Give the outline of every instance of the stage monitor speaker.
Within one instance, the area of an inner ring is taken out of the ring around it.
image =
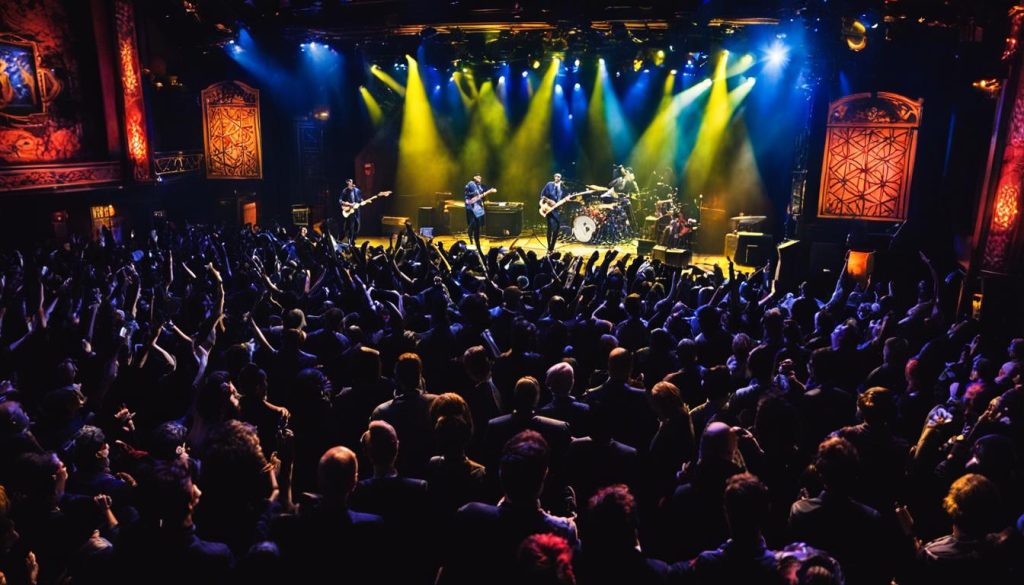
[[[739,232],[726,234],[724,248],[725,256],[732,258],[735,263],[745,266],[762,266],[774,253],[772,235],[755,232]]]
[[[684,268],[690,265],[692,254],[689,249],[675,248],[668,248],[665,253],[665,263],[666,265],[678,268]]]
[[[807,246],[806,242],[799,240],[788,240],[777,245],[778,260],[775,273],[776,289],[785,292],[795,291],[799,285],[806,280],[808,267]]]
[[[431,227],[435,226],[433,218],[434,208],[422,206],[418,208],[416,228]]]
[[[652,248],[652,256],[653,260],[657,260],[662,262],[666,262],[668,248],[665,246],[657,245]]]
[[[521,235],[523,211],[521,206],[487,206],[483,230],[485,236],[497,238],[517,237]]]
[[[655,241],[650,239],[637,239],[637,256],[643,256],[647,257],[651,256],[652,251],[655,245]]]
[[[444,216],[447,220],[447,229],[450,234],[462,233],[466,232],[468,228],[465,207],[464,203],[459,200],[446,200],[444,206]]]
[[[411,219],[404,216],[382,216],[381,221],[381,232],[384,236],[391,235],[396,235],[405,229],[405,223]]]

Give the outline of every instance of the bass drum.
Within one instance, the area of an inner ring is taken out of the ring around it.
[[[593,239],[597,230],[597,222],[591,217],[584,215],[580,215],[573,220],[572,231],[574,237],[578,242],[587,243]]]

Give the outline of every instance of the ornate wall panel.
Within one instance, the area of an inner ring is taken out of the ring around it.
[[[99,163],[35,165],[29,167],[16,167],[0,168],[0,191],[9,191],[64,187],[88,187],[99,186],[120,181],[122,177],[121,163],[116,162],[103,162]]]
[[[1017,77],[1015,85],[1006,85],[1000,107],[1004,116],[1009,112],[1008,124],[997,130],[1002,133],[1002,151],[994,156],[986,183],[991,191],[982,195],[983,204],[991,205],[990,210],[981,209],[979,215],[980,232],[976,234],[977,241],[982,244],[981,269],[990,272],[1004,273],[1009,271],[1013,247],[1020,231],[1021,197],[1021,188],[1024,183],[1024,77],[1021,73],[1024,57],[1019,54],[1019,39],[1022,33],[1021,26],[1024,19],[1024,8],[1016,7],[1010,11],[1012,28],[1003,57],[1005,61],[1015,60],[1013,67]]]
[[[204,138],[207,178],[216,179],[262,179],[262,170],[259,91],[239,81],[225,81],[210,86],[202,91]]]
[[[0,34],[0,162],[11,164],[51,163],[59,161],[82,159],[83,155],[82,90],[87,86],[80,77],[79,64],[73,48],[75,41],[65,4],[60,0],[2,0],[0,5]]]
[[[881,92],[877,94],[865,93],[847,96],[830,104],[818,213],[818,217],[889,221],[900,221],[906,218],[915,156],[917,135],[922,113],[922,100],[914,101],[896,94]]]
[[[131,164],[133,178],[137,181],[146,181],[152,178],[149,156],[149,146],[146,127],[144,103],[136,37],[134,9],[131,0],[115,0],[114,7],[117,56],[123,94],[124,114],[125,118],[124,123],[128,157]]]

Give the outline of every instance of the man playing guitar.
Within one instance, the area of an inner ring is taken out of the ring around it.
[[[547,182],[540,194],[541,210],[542,215],[546,212],[545,218],[547,222],[547,250],[550,255],[555,249],[560,228],[560,216],[557,207],[558,202],[562,200],[563,194],[562,177],[560,173],[555,173],[552,181]]]
[[[341,229],[340,238],[343,243],[347,238],[350,245],[354,246],[356,237],[360,229],[360,212],[357,207],[355,211],[346,217],[343,214],[340,220]],[[346,180],[346,187],[342,190],[338,200],[340,211],[343,212],[347,209],[363,201],[360,189],[354,185],[354,180],[350,178]]]
[[[496,192],[495,188],[486,189],[482,184],[482,176],[478,173],[473,176],[473,180],[466,184],[464,191],[468,232],[470,243],[475,244],[482,257],[483,253],[480,239],[480,230],[484,220],[485,210],[481,200],[486,196]]]

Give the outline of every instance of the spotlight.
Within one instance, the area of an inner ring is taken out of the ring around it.
[[[563,93],[563,89],[560,83],[555,86],[555,91],[556,93],[561,94]]]
[[[754,60],[754,56],[750,53],[746,54],[742,57],[741,62],[744,65],[749,65],[753,64]]]
[[[327,121],[330,117],[330,113],[329,109],[325,106],[321,106],[313,112],[313,116],[316,120],[321,121]]]
[[[664,50],[658,49],[660,50],[655,51],[653,61],[655,66],[659,67],[663,65],[665,60],[666,55]]]
[[[766,68],[770,70],[777,71],[783,68],[789,62],[789,49],[785,44],[777,40],[766,50]]]
[[[541,65],[541,63],[539,59],[534,59],[532,63],[532,68],[535,69],[539,69]]]
[[[580,91],[581,89],[581,84],[577,82],[577,83],[574,84],[574,91]]]
[[[571,114],[568,114],[568,118],[569,120],[573,120],[573,114],[569,113]]]
[[[635,72],[639,72],[643,67],[643,59],[637,58],[633,60],[633,71]]]
[[[605,61],[604,58],[600,58],[599,57],[598,62],[600,66],[604,66],[605,65]]]
[[[441,86],[440,84],[436,84],[434,90],[436,92],[441,90]]]
[[[581,63],[580,59],[576,58],[574,62],[574,67],[578,68],[579,67]]]
[[[650,70],[646,68],[643,71],[643,73],[648,74],[650,73]]]
[[[522,77],[525,78],[527,78],[529,74],[530,73],[526,70],[525,69],[522,73]]]
[[[673,69],[669,71],[671,75],[675,75],[677,74],[677,70],[676,69]]]
[[[505,83],[505,77],[504,75],[500,75],[498,79],[498,83],[501,84]]]

